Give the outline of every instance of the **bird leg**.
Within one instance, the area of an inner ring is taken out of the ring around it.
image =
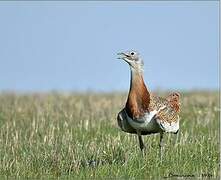
[[[163,152],[163,135],[164,135],[162,131],[160,134],[160,143],[159,144],[160,150],[159,154],[160,152],[160,159],[162,162]]]
[[[142,152],[145,147],[144,143],[143,142],[142,136],[140,131],[137,131],[139,143],[140,149]]]

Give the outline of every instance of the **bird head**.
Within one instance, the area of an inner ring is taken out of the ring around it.
[[[139,55],[139,53],[135,51],[131,50],[132,51],[121,52],[116,55],[119,55],[118,59],[122,59],[129,64],[130,67],[136,70],[143,70],[143,62]]]

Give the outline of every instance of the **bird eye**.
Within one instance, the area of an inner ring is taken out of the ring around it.
[[[134,52],[129,53],[132,55],[134,55]]]

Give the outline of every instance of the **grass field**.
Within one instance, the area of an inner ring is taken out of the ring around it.
[[[57,93],[20,95],[5,93],[0,94],[0,176],[27,177],[54,177],[97,178],[101,177],[124,178],[132,177],[139,178],[164,178],[181,176],[186,177],[211,177],[215,178],[219,177],[219,126],[219,114],[220,112],[218,92],[190,92],[186,93],[182,93],[182,102],[180,130],[179,135],[169,134],[165,136],[165,150],[162,163],[160,160],[158,152],[159,135],[144,136],[144,141],[148,148],[145,156],[140,153],[136,136],[125,133],[118,129],[117,125],[116,116],[125,103],[126,98],[126,94],[115,93],[111,94],[61,94]]]

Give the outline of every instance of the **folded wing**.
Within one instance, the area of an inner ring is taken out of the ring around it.
[[[154,96],[151,96],[150,104],[149,108],[152,109],[158,109],[163,106],[167,106],[163,110],[159,111],[157,115],[155,117],[157,122],[160,126],[162,130],[168,132],[172,132],[176,133],[179,129],[179,117],[180,105],[179,101],[180,95],[177,93],[171,93],[167,98],[163,98]]]

